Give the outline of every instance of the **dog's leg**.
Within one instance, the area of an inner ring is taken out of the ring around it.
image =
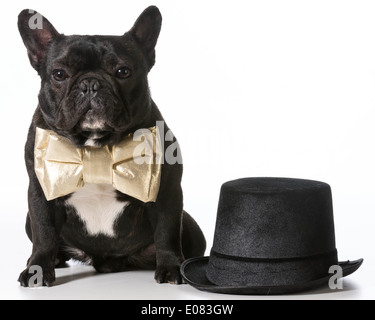
[[[30,266],[36,266],[42,269],[43,286],[51,286],[55,280],[55,258],[56,260],[59,245],[58,232],[56,226],[60,221],[61,216],[57,207],[46,201],[42,201],[39,199],[43,199],[42,192],[40,185],[34,180],[34,184],[31,180],[28,193],[29,205],[29,212],[26,225],[27,233],[31,237],[33,244],[33,248],[32,253],[28,261],[27,267],[20,275],[18,280],[22,286],[28,287],[30,280],[34,274],[30,272]]]
[[[67,266],[66,262],[70,260],[71,258],[67,251],[63,249],[67,247],[66,245],[62,239],[60,239],[58,252],[57,255],[55,262],[55,268],[63,268]],[[32,236],[31,221],[30,214],[28,211],[26,222],[25,229],[30,241],[32,241]],[[28,259],[27,264],[28,265],[29,264],[29,260]]]
[[[156,263],[155,280],[159,283],[165,283],[182,284],[182,279],[180,273],[180,266],[184,259],[183,257],[181,243],[181,234],[183,207],[182,191],[179,179],[169,179],[161,189],[159,193],[157,202],[149,207],[147,211],[151,222],[155,230],[154,237],[156,248]],[[174,169],[170,168],[168,172],[170,172]]]

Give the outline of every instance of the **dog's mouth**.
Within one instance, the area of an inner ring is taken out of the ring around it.
[[[109,139],[112,133],[111,128],[107,125],[105,121],[99,120],[95,120],[91,117],[86,115],[79,123],[78,126],[79,130],[79,134],[81,138],[84,142],[82,143],[86,146],[100,147]]]
[[[85,130],[81,131],[80,135],[82,138],[83,142],[83,146],[97,147],[101,147],[107,144],[108,144],[112,137],[113,133],[112,131],[108,131],[88,130]]]
[[[84,137],[88,139],[99,140],[104,138],[108,136],[113,132],[109,131],[98,131],[94,130],[96,131],[82,131],[81,134]]]
[[[90,113],[82,117],[80,121],[78,121],[76,125],[72,131],[71,137],[75,145],[79,148],[86,147],[86,146],[99,148],[108,145],[114,145],[122,138],[123,134],[123,130],[119,130],[112,122],[105,117],[101,115],[93,116],[88,116]]]
[[[111,128],[107,125],[106,125],[104,121],[97,121],[95,122],[84,119],[78,123],[75,130],[76,132],[76,144],[80,147],[88,146],[95,147],[100,147],[104,145],[109,141],[111,137],[113,132]]]

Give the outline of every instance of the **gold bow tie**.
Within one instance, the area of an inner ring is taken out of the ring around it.
[[[158,126],[153,128],[137,130],[137,136],[139,141],[135,141],[135,135],[130,134],[120,143],[112,147],[106,146],[100,148],[90,147],[76,148],[67,138],[59,136],[53,131],[36,128],[36,135],[34,153],[36,174],[46,197],[47,201],[67,195],[83,187],[85,183],[104,184],[112,184],[114,188],[121,192],[144,202],[155,202],[159,189],[161,173],[161,158],[162,152],[160,136]],[[144,137],[142,142],[140,137]]]

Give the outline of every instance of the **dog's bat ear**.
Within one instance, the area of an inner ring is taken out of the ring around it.
[[[18,27],[22,38],[27,50],[31,65],[40,73],[40,68],[41,62],[45,56],[48,47],[52,41],[60,35],[49,21],[41,15],[35,11],[29,9],[25,9],[19,14],[18,19]]]
[[[139,46],[144,54],[148,63],[149,69],[150,71],[155,63],[155,48],[160,31],[161,30],[162,18],[161,14],[159,10],[156,6],[151,6],[144,10],[144,11],[139,17],[132,28],[129,32],[133,37],[136,42]]]

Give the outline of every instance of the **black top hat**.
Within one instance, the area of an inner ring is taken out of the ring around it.
[[[181,267],[182,274],[187,283],[201,290],[219,293],[242,294],[283,294],[306,290],[328,284],[329,280],[334,274],[329,273],[330,266],[337,266],[335,270],[342,271],[342,276],[346,276],[354,272],[361,266],[363,259],[355,261],[338,262],[335,240],[331,187],[326,183],[308,180],[283,178],[246,178],[228,182],[222,185],[219,202],[213,248],[209,257],[187,259]],[[340,276],[337,272],[336,277]]]

